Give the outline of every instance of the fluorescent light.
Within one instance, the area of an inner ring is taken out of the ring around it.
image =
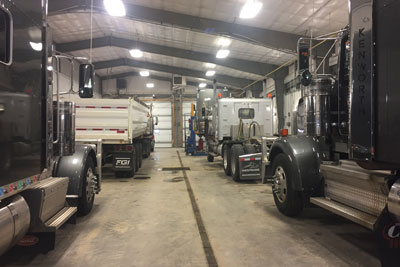
[[[221,49],[217,52],[216,57],[222,59],[220,58],[224,58],[228,57],[228,56],[230,52],[230,51],[225,49]]]
[[[208,85],[205,83],[200,83],[199,86],[200,88],[204,88]]]
[[[262,3],[257,1],[258,0],[248,0],[242,8],[240,14],[240,18],[245,19],[250,19],[256,17],[256,16],[259,12],[261,9],[263,5]]]
[[[210,77],[215,75],[216,72],[212,70],[210,70],[206,72],[206,76]]]
[[[154,83],[147,83],[146,86],[148,88],[154,88]]]
[[[150,75],[149,71],[140,71],[140,76],[144,77],[148,77]]]
[[[225,47],[230,45],[231,44],[231,40],[226,38],[220,38],[219,40],[218,38],[217,44],[220,46],[225,46]]]
[[[33,50],[38,51],[42,51],[43,47],[42,43],[41,42],[37,43],[33,42],[29,42],[29,43]]]
[[[126,16],[126,12],[125,7],[122,1],[120,0],[104,0],[104,5],[109,15],[118,17],[122,17]]]
[[[49,71],[53,71],[53,67],[52,66],[48,66],[47,69]]]
[[[135,58],[139,58],[143,57],[143,52],[141,50],[137,49],[133,49],[129,51],[130,55]]]
[[[206,68],[210,69],[214,69],[216,66],[216,64],[210,63],[205,63]]]

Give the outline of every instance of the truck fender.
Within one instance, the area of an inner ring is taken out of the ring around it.
[[[60,157],[56,163],[54,170],[53,177],[69,177],[69,184],[68,188],[67,195],[72,195],[81,197],[82,193],[82,173],[87,161],[88,157],[92,157],[95,166],[97,165],[96,154],[94,150],[91,146],[82,144],[76,144],[75,148],[75,152],[72,156],[68,156]]]
[[[294,178],[292,182],[293,188],[297,191],[308,191],[313,190],[320,185],[322,177],[320,174],[320,160],[317,140],[312,137],[302,136],[291,136],[289,137],[282,137],[275,141],[270,150],[269,159],[272,168],[273,161],[276,156],[281,153],[286,154],[289,158],[295,170]]]

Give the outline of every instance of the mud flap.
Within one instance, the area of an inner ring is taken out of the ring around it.
[[[395,267],[399,266],[400,258],[400,222],[395,219],[388,211],[385,211],[382,217],[376,230],[376,234],[381,263],[383,267]]]

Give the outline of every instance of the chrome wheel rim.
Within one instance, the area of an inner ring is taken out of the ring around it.
[[[232,175],[234,175],[236,171],[235,161],[234,158],[231,158],[231,167]]]
[[[227,169],[228,167],[227,154],[227,150],[228,149],[224,148],[223,161],[224,168]]]
[[[86,198],[89,203],[92,199],[94,194],[94,186],[96,177],[93,172],[92,168],[89,168],[86,175]]]
[[[274,178],[274,193],[279,201],[282,202],[284,202],[287,196],[287,177],[284,170],[281,166],[278,166],[275,171]]]

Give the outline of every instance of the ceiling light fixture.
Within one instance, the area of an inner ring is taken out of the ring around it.
[[[29,42],[30,45],[33,50],[38,51],[42,51],[43,47],[43,44],[41,42],[35,43],[37,42]]]
[[[143,52],[141,50],[137,49],[133,49],[129,51],[130,55],[135,58],[139,58],[143,57]]]
[[[217,45],[225,47],[230,45],[231,44],[231,40],[226,38],[220,38],[219,40],[218,38]]]
[[[122,0],[104,0],[104,4],[105,8],[109,14],[109,15],[118,17],[122,17],[126,16],[126,10]]]
[[[208,85],[205,83],[200,83],[199,86],[200,88],[204,88]]]
[[[216,72],[212,70],[210,70],[206,72],[206,76],[210,77],[215,75]]]
[[[220,59],[228,57],[228,56],[230,52],[230,51],[225,49],[221,49],[217,52],[216,57],[217,58],[219,58]]]
[[[210,69],[214,69],[216,66],[216,64],[210,63],[205,63],[206,68]]]
[[[140,71],[140,76],[144,77],[148,77],[150,75],[149,71]]]
[[[154,88],[154,83],[147,83],[146,86],[148,88]]]
[[[256,17],[263,5],[262,3],[257,1],[258,0],[248,0],[242,8],[240,14],[240,18],[245,19],[250,19]]]

